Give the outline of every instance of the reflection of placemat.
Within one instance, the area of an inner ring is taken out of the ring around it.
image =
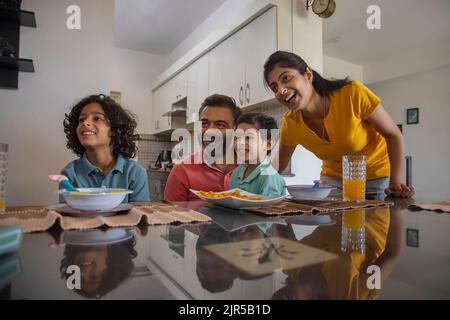
[[[408,208],[413,209],[425,210],[439,212],[445,212],[450,213],[450,202],[437,202],[439,203],[421,204],[415,204],[408,207]]]
[[[268,215],[278,215],[300,213],[314,214],[327,213],[360,208],[367,208],[385,206],[389,206],[393,203],[376,200],[366,200],[361,202],[351,201],[337,201],[311,204],[313,203],[307,202],[303,203],[286,200],[274,207],[258,208],[249,208],[245,210]]]
[[[19,224],[23,225],[25,233],[40,231],[45,231],[52,227],[55,223],[59,223],[60,227],[64,230],[80,229],[80,230],[96,228],[102,226],[117,227],[134,226],[143,221],[150,225],[163,224],[168,224],[176,222],[184,223],[197,222],[204,222],[212,220],[207,216],[192,210],[167,203],[161,202],[153,202],[145,204],[140,203],[125,214],[121,214],[110,216],[101,216],[85,218],[65,216],[41,206],[25,207],[16,207],[7,209],[7,213],[0,216],[0,225],[15,225]]]
[[[278,269],[288,270],[300,268],[309,265],[320,263],[337,258],[336,254],[305,245],[299,242],[279,237],[272,237],[268,238],[262,238],[237,242],[233,242],[210,245],[206,245],[204,248],[248,275],[257,277],[271,273]]]

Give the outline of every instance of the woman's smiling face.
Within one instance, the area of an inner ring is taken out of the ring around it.
[[[267,83],[274,94],[276,99],[291,110],[304,110],[311,100],[314,88],[312,84],[313,75],[311,70],[308,68],[305,74],[301,75],[297,69],[275,66],[271,72],[267,75]]]

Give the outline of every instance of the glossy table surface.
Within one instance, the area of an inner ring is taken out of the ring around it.
[[[450,214],[407,210],[410,200],[395,200],[395,205],[388,208],[376,208],[337,213],[325,216],[292,217],[268,217],[212,206],[205,203],[179,203],[184,206],[195,206],[197,210],[211,216],[212,223],[150,226],[83,231],[64,231],[54,228],[48,232],[24,235],[22,246],[15,254],[0,257],[0,299],[7,299],[280,299],[450,299]]]

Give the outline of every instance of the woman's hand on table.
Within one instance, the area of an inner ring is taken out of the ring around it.
[[[385,189],[385,193],[389,196],[400,197],[404,198],[411,197],[415,194],[415,191],[413,187],[409,187],[406,185],[400,182],[391,181],[388,188]]]

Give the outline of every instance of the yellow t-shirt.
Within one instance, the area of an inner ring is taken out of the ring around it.
[[[359,81],[352,81],[340,89],[333,92],[330,97],[328,114],[324,120],[325,127],[330,141],[326,141],[320,137],[305,124],[300,111],[288,111],[283,118],[281,129],[281,144],[292,147],[300,144],[314,154],[323,161],[321,175],[342,179],[342,155],[366,155],[367,159],[366,179],[373,179],[390,176],[390,167],[387,149],[386,140],[366,121],[380,103],[380,98]]]

